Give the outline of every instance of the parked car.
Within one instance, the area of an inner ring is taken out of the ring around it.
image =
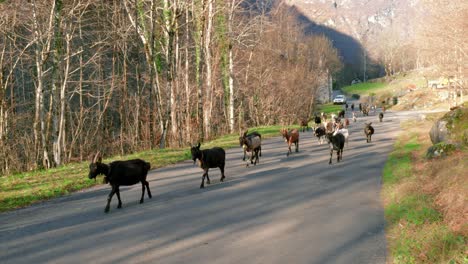
[[[333,103],[336,104],[345,104],[346,102],[346,97],[343,95],[338,95],[333,99]]]

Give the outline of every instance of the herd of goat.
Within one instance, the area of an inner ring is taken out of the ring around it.
[[[150,199],[152,197],[148,181],[146,180],[148,172],[150,169],[150,163],[140,159],[136,159],[123,161],[115,161],[108,164],[102,163],[102,156],[99,151],[93,158],[89,167],[89,179],[95,179],[100,174],[104,175],[104,182],[109,183],[111,187],[111,191],[108,197],[105,212],[109,212],[112,197],[116,194],[118,199],[118,208],[122,207],[119,188],[121,186],[128,186],[141,183],[142,187],[142,191],[140,203],[144,202],[145,189]],[[338,163],[343,159],[343,151],[345,144],[347,145],[349,135],[348,128],[350,124],[349,119],[345,117],[345,111],[343,110],[336,115],[332,114],[330,120],[324,112],[311,119],[302,120],[300,130],[304,132],[309,129],[308,124],[312,119],[316,125],[312,129],[314,135],[318,138],[319,144],[323,144],[323,139],[326,139],[330,148],[330,155],[329,164],[332,164],[333,152],[336,152]],[[219,168],[221,172],[221,183],[225,178],[224,171],[226,158],[226,154],[223,148],[217,147],[201,150],[199,144],[191,147],[191,154],[194,164],[199,160],[199,165],[203,170],[202,181],[200,187],[204,189],[205,177],[208,185],[210,183],[210,179],[208,175],[209,168]],[[261,135],[257,132],[251,132],[245,131],[239,138],[239,143],[244,152],[243,161],[249,155],[251,164],[256,165],[259,161],[261,154]],[[291,147],[294,143],[295,149],[295,153],[299,151],[299,129],[281,129],[280,132],[288,146],[287,157],[292,153]],[[371,142],[371,138],[374,133],[374,129],[371,122],[364,124],[364,132],[367,144]],[[352,113],[352,119],[355,123],[357,119],[354,110]],[[381,123],[383,119],[383,112],[380,112],[378,116]],[[363,109],[362,114],[367,116],[369,112]]]

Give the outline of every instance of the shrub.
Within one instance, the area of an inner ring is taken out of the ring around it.
[[[443,142],[440,142],[428,148],[426,155],[427,158],[432,158],[440,156],[444,157],[444,156],[448,155],[456,149],[456,147],[455,145]]]

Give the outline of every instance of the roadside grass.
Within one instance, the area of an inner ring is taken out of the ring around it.
[[[342,91],[348,95],[357,94],[361,95],[361,96],[379,92],[379,90],[382,90],[387,87],[387,84],[382,82],[364,82],[366,83],[361,83],[349,86],[342,88]]]
[[[0,177],[0,212],[2,212],[26,206],[41,201],[61,196],[97,185],[102,184],[100,179],[95,181],[88,179],[89,165],[89,161],[78,163],[72,163],[56,168],[28,172]],[[183,148],[177,148],[157,149],[145,151],[124,156],[107,157],[102,161],[106,163],[116,160],[139,158],[143,159],[151,163],[152,169],[162,167],[179,162],[190,159],[190,149],[188,146]],[[238,134],[229,134],[201,144],[202,149],[209,148],[216,146],[227,148],[239,147]],[[262,134],[262,138],[267,138],[277,136],[281,136],[279,132],[282,126],[262,126],[249,129],[250,132],[257,131]],[[299,126],[295,125],[287,128],[299,128]]]
[[[394,146],[394,150],[389,156],[383,172],[383,187],[382,196],[384,203],[386,223],[386,233],[390,258],[389,263],[467,263],[468,259],[465,255],[468,251],[466,217],[462,212],[466,212],[467,176],[462,176],[462,172],[466,170],[467,162],[459,162],[466,159],[466,151],[445,159],[426,160],[424,155],[427,148],[431,145],[427,132],[433,122],[426,121],[409,121],[402,124],[402,132]],[[455,209],[458,213],[451,214]],[[438,168],[435,173],[434,167]]]
[[[399,110],[407,110],[424,108],[428,109],[443,108],[449,108],[447,100],[442,98],[440,94],[441,90],[434,90],[428,87],[427,77],[432,75],[432,69],[421,69],[399,73],[392,76],[388,76],[370,80],[369,82],[348,86],[341,88],[343,92],[350,96],[356,94],[360,96],[359,101],[362,103],[368,103],[377,104],[377,106],[384,106],[388,109]]]
[[[325,113],[325,114],[336,113],[344,109],[343,106],[344,105],[335,105],[332,103],[327,103],[329,104],[324,104],[318,105],[317,110],[317,112],[321,113],[321,112]]]

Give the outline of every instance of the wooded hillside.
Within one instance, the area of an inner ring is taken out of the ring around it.
[[[266,8],[262,3],[252,5],[241,0],[117,0],[103,1],[77,0],[69,1],[57,0],[37,1],[14,0],[0,2],[0,174],[42,168],[48,168],[72,161],[88,159],[89,155],[99,150],[106,155],[124,154],[145,149],[184,145],[225,133],[236,132],[254,125],[291,123],[311,113],[316,90],[325,75],[335,73],[341,65],[338,56],[330,41],[322,36],[305,36],[293,12],[281,7]]]

